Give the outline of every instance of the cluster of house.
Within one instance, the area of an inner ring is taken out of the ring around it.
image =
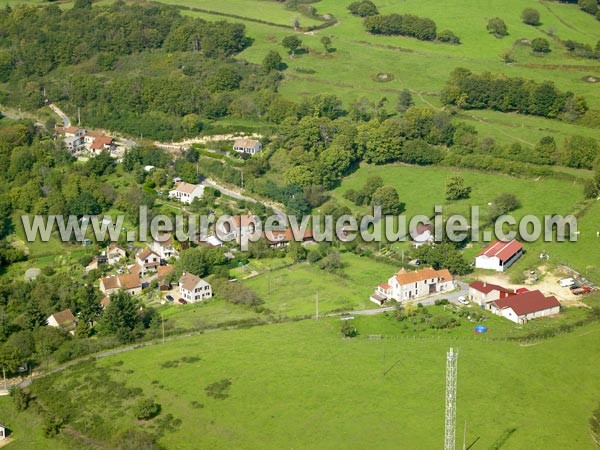
[[[557,314],[560,312],[560,302],[553,296],[546,296],[538,290],[531,291],[525,288],[515,289],[508,289],[498,285],[480,281],[475,281],[469,285],[469,299],[483,308],[519,324],[523,324],[532,319]]]
[[[420,269],[422,270],[411,271],[401,270],[388,279],[388,281],[379,285],[374,293],[370,295],[370,300],[381,306],[388,300],[394,300],[398,302],[417,300],[434,294],[453,290],[455,287],[455,283],[451,274],[447,269],[437,270],[430,268]]]
[[[100,131],[92,131],[74,126],[62,127],[57,125],[56,130],[57,136],[63,136],[63,147],[73,155],[86,151],[94,155],[98,155],[104,151],[113,151],[117,148],[114,139]]]

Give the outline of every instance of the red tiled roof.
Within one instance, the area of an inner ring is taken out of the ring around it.
[[[157,277],[159,281],[167,276],[173,272],[174,268],[175,267],[167,265],[165,266],[159,266],[158,268]]]
[[[111,277],[106,277],[101,279],[101,282],[104,287],[104,289],[116,289],[119,287],[117,278],[113,276],[109,276]]]
[[[67,309],[60,312],[55,313],[52,315],[58,324],[62,326],[75,321],[75,318],[70,309]]]
[[[390,287],[388,283],[382,283],[378,286],[385,290],[388,290]]]
[[[107,296],[103,298],[100,303],[103,308],[107,308],[111,301],[111,300],[109,296]]]
[[[128,274],[122,275],[118,277],[119,285],[125,289],[128,290],[135,288],[141,287],[142,284],[138,274],[132,273],[134,274]]]
[[[535,290],[498,300],[493,302],[499,309],[510,308],[519,316],[541,311],[555,307],[560,306],[559,301],[553,296],[545,297],[539,290]]]
[[[285,230],[274,230],[266,233],[267,238],[270,243],[290,242],[296,240],[292,229],[287,229]],[[307,240],[312,239],[313,235],[311,230],[306,230],[302,236],[302,240]]]
[[[146,248],[142,250],[137,254],[137,258],[141,260],[144,260],[152,254],[154,254],[158,259],[159,255],[155,253],[155,252],[148,248]]]
[[[426,268],[420,270],[409,272],[403,269],[396,274],[396,278],[399,284],[402,285],[422,281],[427,279],[431,279],[438,278],[444,281],[450,281],[453,279],[449,271],[446,269],[439,270],[437,271],[431,268]]]
[[[514,292],[510,289],[508,289],[501,286],[490,283],[484,282],[478,280],[473,282],[469,286],[474,289],[485,294],[487,294],[494,290],[511,294]]]
[[[485,248],[478,256],[497,257],[504,262],[511,258],[515,254],[519,251],[523,249],[523,247],[521,243],[513,239],[514,240],[508,241],[497,241],[492,243]]]

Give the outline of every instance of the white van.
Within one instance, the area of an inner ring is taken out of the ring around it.
[[[559,281],[560,286],[563,287],[569,287],[575,284],[575,280],[572,278],[567,278]]]

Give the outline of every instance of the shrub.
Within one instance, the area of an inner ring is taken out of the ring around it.
[[[436,24],[431,19],[418,17],[413,15],[407,15],[392,14],[388,15],[375,15],[364,18],[364,24],[368,32],[375,34],[390,35],[400,35],[414,37],[420,40],[434,40],[436,37]]]
[[[134,407],[134,413],[137,419],[142,420],[148,420],[153,418],[159,414],[162,407],[151,399],[143,399],[138,401]]]
[[[539,25],[540,21],[540,16],[539,12],[535,9],[531,8],[528,8],[524,9],[521,16],[522,20],[525,24],[537,26],[535,25]]]
[[[341,329],[341,332],[344,337],[351,338],[355,337],[358,335],[358,331],[356,327],[355,328],[351,320],[345,320],[343,325]]]
[[[488,32],[492,33],[497,37],[503,37],[508,35],[508,29],[505,23],[501,18],[496,17],[489,20],[487,27]]]
[[[361,17],[366,17],[376,15],[379,13],[375,4],[369,0],[364,0],[362,1],[357,1],[352,3],[348,6],[348,10],[354,15]]]
[[[14,404],[17,411],[23,411],[27,409],[31,400],[31,395],[20,387],[16,387],[10,390],[10,394],[13,399]]]
[[[549,41],[544,38],[535,38],[531,43],[532,50],[537,53],[548,53],[551,51]]]
[[[437,38],[439,41],[444,42],[455,44],[459,44],[460,42],[460,38],[453,33],[452,31],[448,30],[442,30],[442,31],[438,33]]]

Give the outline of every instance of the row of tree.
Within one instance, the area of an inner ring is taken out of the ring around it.
[[[570,92],[560,92],[550,80],[541,83],[521,78],[514,78],[488,73],[476,74],[467,69],[457,68],[451,74],[446,86],[442,92],[441,101],[447,105],[455,105],[461,108],[470,109],[491,109],[504,112],[516,112],[552,118],[561,117],[572,119],[582,116],[588,109],[585,99]]]

